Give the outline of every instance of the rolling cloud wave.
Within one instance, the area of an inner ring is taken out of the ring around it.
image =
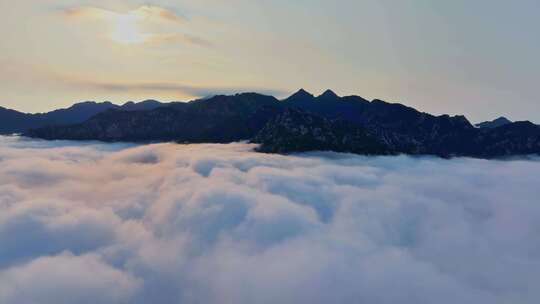
[[[328,153],[282,156],[253,153],[249,144],[209,145],[190,145],[159,144],[144,146],[113,144],[33,141],[12,137],[1,137],[0,145],[0,303],[41,303],[132,303],[538,303],[540,292],[535,286],[540,278],[540,208],[537,188],[540,183],[540,164],[538,160],[500,161],[398,157],[367,157]]]

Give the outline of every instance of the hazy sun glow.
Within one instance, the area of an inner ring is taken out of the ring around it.
[[[140,18],[135,14],[129,13],[127,14],[114,14],[110,19],[111,24],[112,28],[111,30],[110,37],[113,41],[124,44],[130,44],[141,43],[145,41],[145,35],[140,32],[138,22]]]

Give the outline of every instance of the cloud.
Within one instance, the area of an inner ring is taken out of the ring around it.
[[[537,303],[540,297],[536,284],[540,278],[540,243],[538,239],[540,208],[537,201],[537,186],[540,182],[540,163],[539,159],[506,161],[396,157],[368,157],[329,153],[315,153],[286,156],[252,153],[253,145],[240,143],[225,145],[185,145],[165,144],[145,145],[34,141],[15,137],[0,137],[0,303],[87,303],[88,299],[101,303],[469,303]]]
[[[64,16],[70,20],[90,20],[99,21],[109,26],[105,37],[114,42],[122,44],[145,44],[178,43],[202,47],[214,47],[211,42],[203,38],[193,34],[183,32],[178,30],[189,21],[184,17],[171,10],[158,6],[144,5],[135,9],[124,12],[118,12],[96,7],[73,7],[62,10]]]
[[[91,7],[74,7],[70,8],[66,8],[61,12],[66,16],[64,17],[73,18],[105,18],[113,14],[112,12],[103,9]]]
[[[283,90],[258,87],[209,87],[178,83],[158,82],[107,82],[95,81],[88,79],[79,79],[69,76],[59,76],[58,78],[63,82],[68,84],[72,87],[76,87],[85,89],[96,90],[103,92],[143,92],[147,93],[162,92],[173,93],[198,97],[205,97],[223,94],[228,95],[246,92],[257,92],[263,94],[275,96],[285,96],[288,92]]]
[[[91,18],[112,19],[122,15],[132,16],[135,18],[140,20],[159,19],[163,21],[169,21],[177,23],[182,23],[187,21],[186,18],[179,15],[175,12],[171,10],[157,6],[144,5],[126,12],[118,12],[100,8],[88,6],[78,7],[72,7],[61,10],[65,16],[69,18]]]
[[[169,21],[180,23],[186,22],[186,18],[179,15],[175,12],[171,10],[164,8],[156,6],[145,5],[140,7],[133,11],[133,13],[140,16],[145,19],[150,18],[158,18]]]
[[[203,38],[187,34],[181,34],[176,33],[172,34],[155,34],[148,36],[146,42],[151,43],[159,43],[163,42],[170,43],[177,43],[188,44],[208,48],[214,47],[213,43]]]
[[[102,303],[124,303],[132,297],[134,292],[140,287],[140,281],[102,262],[98,256],[94,255],[75,256],[70,253],[63,253],[53,257],[44,257],[38,258],[27,264],[0,272],[0,303],[31,303],[50,304],[87,303],[91,302]]]

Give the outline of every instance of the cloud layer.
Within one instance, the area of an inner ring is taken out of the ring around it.
[[[97,82],[86,79],[77,79],[63,74],[59,79],[73,87],[77,87],[83,89],[95,89],[106,92],[157,92],[155,93],[163,92],[182,93],[190,96],[205,97],[223,94],[224,95],[232,95],[244,92],[255,92],[268,95],[275,96],[279,98],[287,96],[288,92],[282,90],[253,87],[227,87],[197,86],[181,83],[164,83],[150,82],[146,83],[126,82]]]
[[[290,156],[265,155],[252,152],[253,145],[244,144],[187,146],[170,144],[147,145],[48,142],[2,137],[0,141],[0,303],[408,303],[538,303],[540,292],[536,285],[540,278],[540,211],[537,188],[540,183],[540,161],[530,160],[501,162],[467,159],[442,160],[431,158],[389,157],[365,157],[331,153]]]

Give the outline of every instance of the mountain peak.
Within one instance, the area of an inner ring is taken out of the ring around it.
[[[294,97],[303,97],[301,98],[310,97],[314,97],[313,94],[310,93],[302,88],[301,89],[289,97],[289,98]]]
[[[494,122],[500,122],[511,123],[511,121],[505,117],[503,116],[500,117],[494,120]]]
[[[336,93],[329,89],[324,92],[324,93],[319,96],[318,97],[318,98],[327,99],[336,99],[340,97],[336,94]]]
[[[482,128],[495,128],[512,123],[512,121],[511,121],[505,117],[501,117],[503,116],[491,121],[488,121],[476,124],[477,127]]]

